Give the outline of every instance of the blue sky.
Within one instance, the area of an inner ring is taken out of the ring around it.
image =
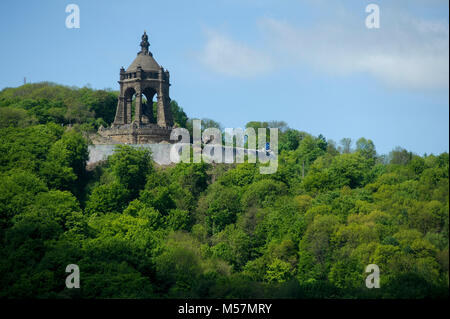
[[[434,0],[363,1],[287,0],[253,0],[127,1],[43,0],[39,1],[0,1],[1,72],[0,88],[20,86],[25,76],[29,82],[49,81],[69,85],[118,89],[119,68],[130,64],[139,50],[140,37],[145,29],[149,35],[150,49],[159,63],[170,71],[172,85],[170,94],[191,117],[207,117],[217,120],[225,127],[242,127],[250,120],[284,120],[293,128],[338,141],[344,137],[373,139],[379,153],[387,153],[398,145],[419,154],[449,152],[449,92],[448,78],[449,32],[448,1]],[[365,28],[366,5],[370,3],[378,4],[381,12],[379,29]],[[80,7],[80,29],[67,29],[65,6],[72,2]]]

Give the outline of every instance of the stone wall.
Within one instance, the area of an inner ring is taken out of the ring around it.
[[[141,148],[146,148],[152,150],[152,157],[155,162],[161,165],[167,165],[171,164],[170,159],[170,151],[172,144],[130,144],[130,146]],[[90,165],[107,159],[107,157],[113,154],[114,150],[117,145],[109,144],[98,144],[96,145],[91,145],[88,147],[89,153],[89,159],[87,164]]]
[[[131,146],[139,148],[146,148],[152,150],[152,157],[154,161],[160,165],[168,165],[172,164],[170,157],[170,153],[171,149],[174,144],[130,144]],[[114,150],[117,145],[109,144],[98,144],[94,145],[89,145],[89,159],[87,164],[90,165],[107,159],[107,157],[113,154]],[[251,154],[259,158],[263,155],[267,155],[266,151],[262,150],[256,150],[241,148],[231,148],[231,151],[235,157],[237,151],[242,152],[246,155]],[[225,153],[226,149],[230,149],[230,147],[222,146],[222,162],[225,162]],[[273,159],[277,155],[272,153],[268,156]],[[178,151],[178,153],[181,154],[181,147]],[[208,156],[208,154],[203,154],[202,157]]]
[[[155,124],[138,125],[128,124],[116,126],[110,128],[105,129],[101,127],[98,132],[101,136],[113,142],[117,142],[127,144],[150,144],[164,142],[169,142],[170,140],[171,127],[162,127]]]

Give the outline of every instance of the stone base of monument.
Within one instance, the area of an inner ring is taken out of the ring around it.
[[[169,144],[170,138],[170,134],[172,130],[172,127],[162,127],[156,124],[151,123],[147,124],[138,124],[134,122],[130,124],[114,125],[110,128],[99,127],[98,134],[106,140],[107,144],[123,143],[124,144],[152,144],[164,142]]]

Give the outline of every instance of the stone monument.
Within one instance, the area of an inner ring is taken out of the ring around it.
[[[170,106],[170,99],[169,95],[170,79],[169,72],[158,64],[149,49],[148,37],[145,30],[140,45],[142,50],[137,53],[136,58],[126,70],[122,67],[120,70],[120,88],[115,119],[110,128],[105,128],[99,129],[98,133],[103,137],[116,142],[130,144],[145,144],[165,142],[170,142],[170,135],[173,125],[173,121]],[[157,106],[155,114],[153,108],[153,98],[156,97],[156,102]]]

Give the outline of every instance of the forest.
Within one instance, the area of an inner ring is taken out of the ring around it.
[[[283,121],[264,122],[248,121],[247,127],[279,127],[279,164],[276,174],[259,174],[258,163],[226,164],[188,163],[160,166],[153,162],[149,150],[120,145],[106,161],[87,170],[89,137],[100,125],[107,126],[113,121],[118,92],[64,86],[51,83],[36,83],[0,90],[0,298],[449,298],[449,153],[417,155],[398,146],[387,155],[377,154],[375,145],[370,139],[362,137],[355,141],[345,137],[337,143],[321,135],[316,136],[291,128]],[[80,289],[68,289],[65,284],[67,264],[77,264],[80,269]],[[374,263],[380,268],[380,289],[367,289],[365,267]],[[189,128],[192,121],[177,102],[172,101],[171,106],[177,126]],[[205,125],[221,127],[220,123],[206,118]]]

